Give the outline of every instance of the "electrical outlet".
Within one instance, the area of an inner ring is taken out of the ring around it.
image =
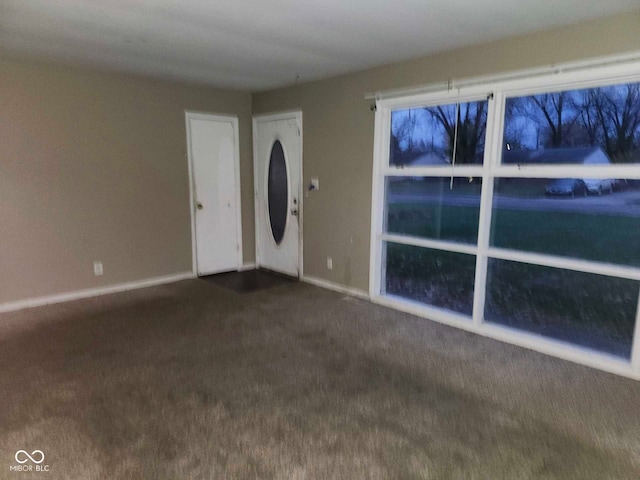
[[[327,257],[327,268],[328,270],[332,270],[333,268],[333,264],[332,257]]]
[[[102,276],[104,272],[103,269],[103,265],[101,261],[94,261],[93,263],[94,275],[97,276]]]

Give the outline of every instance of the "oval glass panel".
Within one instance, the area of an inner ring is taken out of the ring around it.
[[[274,240],[279,245],[282,241],[285,231],[288,209],[288,183],[286,162],[283,147],[278,139],[272,146],[269,162],[267,188],[267,196],[270,226]]]

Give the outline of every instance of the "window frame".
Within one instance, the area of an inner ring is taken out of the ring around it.
[[[489,337],[628,377],[640,379],[640,294],[637,304],[634,333],[630,360],[540,335],[484,321],[484,314],[488,259],[492,258],[527,263],[640,281],[640,267],[636,267],[493,247],[489,244],[493,203],[494,180],[501,178],[560,178],[575,177],[579,171],[579,178],[623,178],[640,180],[640,164],[612,165],[505,165],[501,164],[506,99],[512,97],[629,83],[640,82],[640,61],[634,60],[630,62],[565,71],[559,66],[553,71],[524,78],[488,81],[457,88],[412,95],[391,97],[376,100],[372,189],[370,269],[369,295],[374,302]],[[384,232],[385,210],[385,177],[401,176],[451,177],[452,175],[482,177],[477,245],[467,245],[445,240],[433,240]],[[391,111],[396,110],[486,100],[488,104],[484,159],[482,165],[428,166],[394,166],[389,164],[391,128]],[[384,245],[386,241],[434,249],[476,255],[473,313],[471,320],[466,316],[396,296],[385,294],[384,287],[386,262]]]

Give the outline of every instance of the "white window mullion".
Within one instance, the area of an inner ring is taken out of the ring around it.
[[[486,293],[488,257],[487,252],[489,247],[494,185],[493,169],[500,158],[503,117],[502,113],[504,102],[503,96],[494,94],[489,101],[487,117],[487,130],[485,140],[484,168],[479,218],[478,243],[478,252],[476,260],[476,266],[474,288],[473,315],[473,323],[480,326],[483,322]]]
[[[488,250],[489,257],[504,260],[569,270],[600,275],[616,277],[640,281],[640,268],[592,261],[544,254],[490,247]]]
[[[452,175],[456,177],[479,177],[483,175],[484,170],[482,166],[462,165],[456,165],[454,166],[419,167],[407,167],[403,168],[393,167],[389,167],[383,170],[382,174],[387,177],[451,177]]]
[[[553,165],[539,165],[524,164],[520,165],[497,165],[494,171],[495,176],[505,178],[603,178],[628,179],[640,179],[640,164],[620,165],[579,165],[575,164]],[[498,161],[502,153],[499,152]]]
[[[372,179],[371,235],[370,240],[370,270],[369,293],[372,298],[381,294],[381,290],[385,274],[385,258],[381,237],[384,230],[385,204],[385,176],[381,173],[384,165],[388,165],[389,159],[389,134],[391,130],[390,109],[386,107],[377,107],[375,115],[375,130],[374,137],[376,141],[374,148],[374,160]]]
[[[635,323],[635,327],[632,346],[631,359],[631,367],[634,372],[640,377],[640,291],[639,296],[636,314]]]
[[[483,183],[481,199],[479,222],[478,245],[474,286],[473,315],[473,322],[478,325],[483,323],[484,308],[486,293],[487,269],[488,259],[487,252],[489,241],[491,218],[491,208],[493,193],[493,178],[489,173],[483,177]]]
[[[451,252],[472,255],[477,255],[477,247],[473,245],[452,242],[450,241],[435,240],[399,234],[382,234],[379,239],[384,242],[391,242],[406,245]]]

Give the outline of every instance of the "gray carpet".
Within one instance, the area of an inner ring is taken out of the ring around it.
[[[198,279],[165,286],[0,315],[0,478],[101,479],[550,479],[640,479],[640,383],[493,341],[304,284],[293,283],[242,296]],[[43,451],[49,473],[20,473],[9,471],[18,449]]]

